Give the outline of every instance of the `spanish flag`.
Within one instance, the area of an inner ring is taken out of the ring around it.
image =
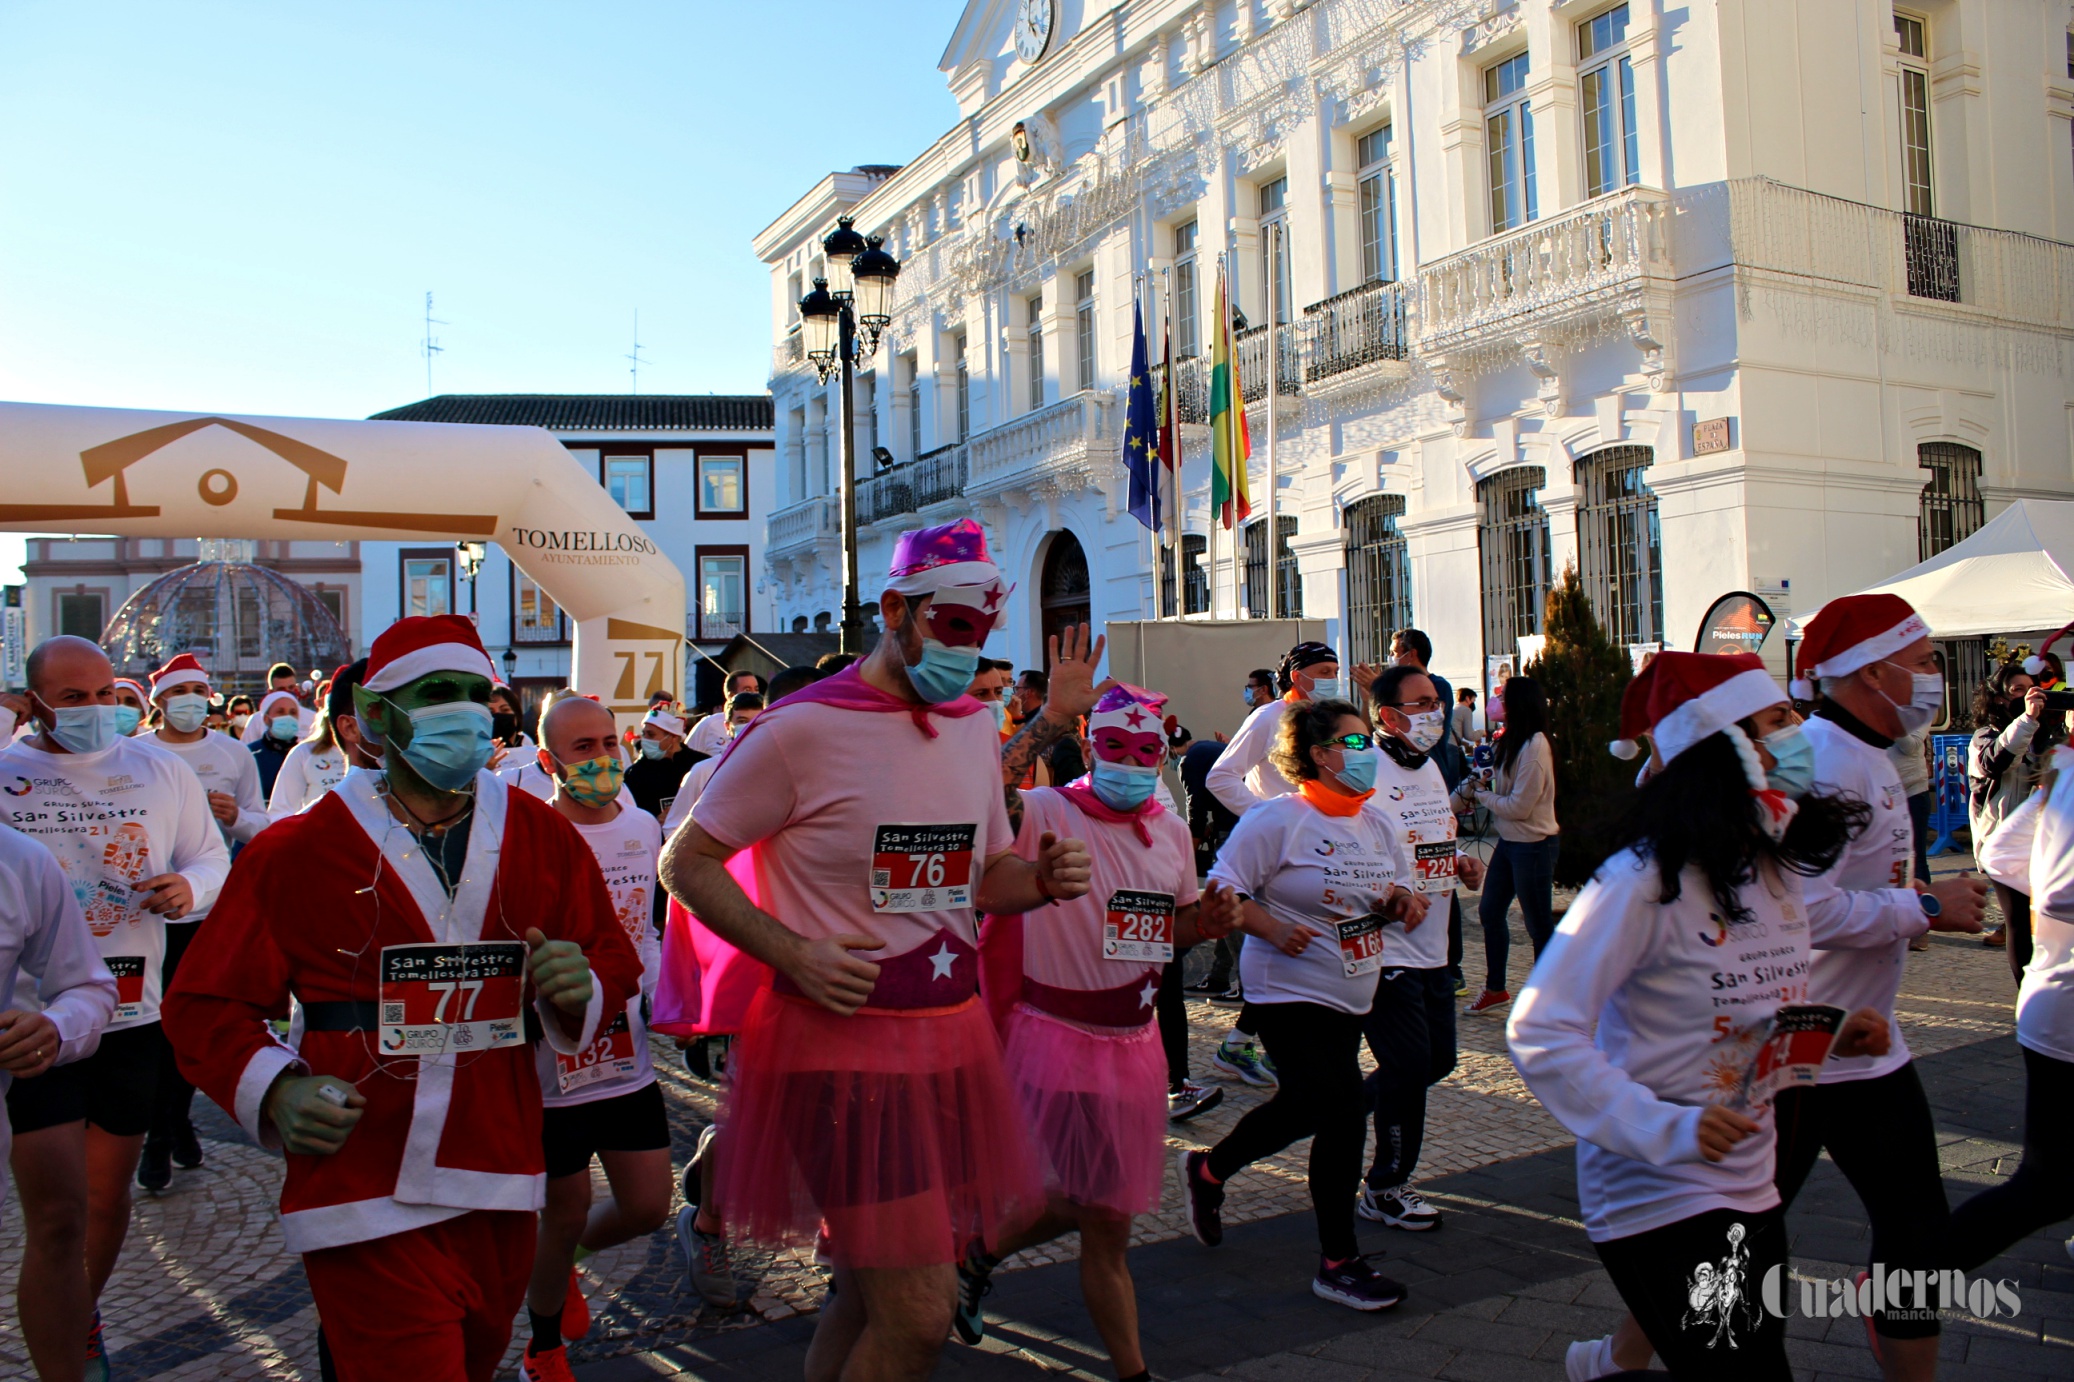
[[[1212,507],[1228,531],[1250,515],[1247,474],[1250,446],[1224,265],[1219,263],[1211,357],[1210,420],[1212,439]]]

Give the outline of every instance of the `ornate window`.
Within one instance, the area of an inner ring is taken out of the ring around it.
[[[1523,95],[1529,72],[1529,55],[1524,52],[1484,70],[1486,133],[1491,225],[1493,234],[1513,229],[1539,217],[1534,160],[1534,123],[1530,103]]]
[[[1630,7],[1624,2],[1577,26],[1586,192],[1587,196],[1596,197],[1639,182],[1634,79],[1626,44]]]
[[[1403,496],[1383,493],[1350,505],[1345,510],[1345,563],[1348,579],[1348,653],[1356,663],[1386,662],[1393,631],[1413,624],[1408,544],[1398,525],[1407,505]]]
[[[1198,222],[1189,221],[1174,230],[1173,325],[1175,358],[1188,358],[1201,353],[1198,320],[1198,262],[1197,258]]]
[[[1579,488],[1577,519],[1580,577],[1595,612],[1610,640],[1619,645],[1663,640],[1662,565],[1658,503],[1644,476],[1653,456],[1649,447],[1615,446],[1596,451],[1577,461],[1574,475]]]
[[[1090,270],[1080,272],[1076,277],[1076,333],[1078,373],[1077,385],[1080,390],[1091,390],[1097,386],[1097,336],[1095,302],[1095,273]]]
[[[1357,139],[1356,158],[1358,169],[1358,206],[1363,282],[1395,281],[1398,275],[1395,237],[1396,209],[1395,187],[1390,160],[1393,126],[1386,125]]]
[[[1899,104],[1901,119],[1901,145],[1906,211],[1923,216],[1935,215],[1931,165],[1930,107],[1926,25],[1923,20],[1898,13],[1894,16],[1897,43],[1901,56],[1899,78]]]
[[[1045,390],[1045,365],[1041,294],[1033,294],[1026,303],[1028,373],[1027,388],[1028,410],[1035,410],[1044,406]]]
[[[1984,524],[1984,505],[1979,485],[1982,468],[1981,452],[1954,442],[1922,443],[1918,448],[1918,465],[1933,472],[1922,492],[1919,514],[1919,560],[1927,560],[1970,536]]]
[[[1273,617],[1287,619],[1303,617],[1301,579],[1290,543],[1297,530],[1297,519],[1290,514],[1276,517],[1276,611]],[[1263,517],[1245,527],[1245,597],[1250,618],[1268,618],[1266,551],[1266,521]]]
[[[1478,531],[1482,578],[1483,635],[1487,655],[1514,654],[1519,636],[1540,633],[1546,596],[1552,582],[1547,515],[1538,502],[1538,491],[1545,485],[1545,473],[1541,467],[1525,466],[1508,469],[1477,483]]]
[[[1287,206],[1288,181],[1285,175],[1261,184],[1258,190],[1259,224],[1263,278],[1262,296],[1263,320],[1266,316],[1267,284],[1272,281],[1276,298],[1273,308],[1277,325],[1289,321],[1291,290],[1289,232]]]

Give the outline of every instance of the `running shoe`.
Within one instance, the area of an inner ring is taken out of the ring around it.
[[[1254,1052],[1257,1065],[1272,1081],[1279,1083],[1279,1071],[1263,1046],[1255,1045]]]
[[[196,1169],[202,1165],[204,1158],[197,1134],[191,1122],[183,1119],[174,1132],[172,1148],[172,1159],[174,1164],[183,1169]]]
[[[564,1340],[573,1342],[587,1337],[591,1326],[591,1315],[590,1308],[582,1290],[579,1272],[572,1265],[562,1313],[561,1334]]]
[[[1220,982],[1207,975],[1196,982],[1184,986],[1184,993],[1203,994],[1207,995],[1222,992],[1227,985],[1227,982]]]
[[[1243,1007],[1245,1002],[1242,988],[1236,981],[1229,989],[1222,993],[1212,995],[1209,1001],[1212,1006],[1226,1009]]]
[[[1220,1246],[1222,1237],[1221,1206],[1225,1197],[1225,1187],[1208,1181],[1201,1172],[1209,1154],[1204,1151],[1183,1150],[1177,1156],[1176,1167],[1187,1206],[1191,1231],[1201,1244],[1211,1247]]]
[[[1246,1083],[1257,1086],[1269,1086],[1277,1083],[1276,1074],[1256,1041],[1237,1047],[1222,1045],[1210,1056],[1213,1067]]]
[[[1930,944],[1926,936],[1918,936],[1908,941],[1908,950],[1913,951],[1926,951],[1930,948]]]
[[[1485,988],[1480,995],[1465,1011],[1470,1015],[1477,1015],[1491,1012],[1508,1004],[1512,999],[1508,991],[1493,991]]]
[[[975,1239],[967,1245],[963,1259],[956,1264],[958,1296],[954,1312],[953,1327],[959,1339],[967,1345],[977,1346],[985,1336],[985,1324],[982,1306],[984,1299],[992,1291],[991,1273],[999,1262],[985,1253],[979,1240]]]
[[[101,1313],[96,1308],[87,1340],[85,1382],[111,1382],[112,1374],[106,1351]]]
[[[1393,1307],[1404,1298],[1405,1286],[1375,1272],[1364,1257],[1358,1256],[1334,1267],[1321,1266],[1312,1284],[1313,1293],[1323,1299],[1363,1311],[1377,1311]]]
[[[1382,1190],[1364,1186],[1357,1202],[1357,1212],[1362,1218],[1407,1231],[1423,1232],[1441,1227],[1441,1213],[1432,1207],[1415,1191],[1403,1186]]]
[[[172,1176],[171,1144],[168,1139],[147,1136],[136,1172],[136,1180],[140,1187],[155,1194],[164,1190],[169,1186]]]
[[[1619,1373],[1621,1370],[1614,1361],[1612,1353],[1612,1335],[1591,1340],[1574,1341],[1568,1345],[1565,1361],[1567,1382],[1590,1382]]]
[[[704,1233],[695,1227],[697,1209],[687,1206],[678,1215],[676,1223],[678,1238],[686,1256],[691,1284],[702,1299],[717,1308],[730,1310],[739,1306],[744,1298],[742,1284],[735,1276],[726,1242],[721,1235]]]
[[[1454,986],[1454,995],[1459,998],[1467,996],[1469,991],[1466,979],[1458,977],[1455,981]]]
[[[574,1377],[564,1348],[559,1347],[537,1354],[529,1344],[522,1357],[518,1374],[519,1382],[574,1382]]]
[[[1191,1080],[1183,1080],[1180,1086],[1170,1091],[1168,1098],[1169,1118],[1171,1122],[1184,1122],[1217,1106],[1225,1095],[1220,1086],[1206,1086]]]
[[[2006,948],[2008,939],[2006,928],[1999,927],[1984,934],[1981,940],[1981,945],[1993,948]]]

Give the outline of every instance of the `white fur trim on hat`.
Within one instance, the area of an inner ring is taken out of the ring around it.
[[[652,725],[667,734],[681,738],[685,735],[686,727],[684,718],[658,708],[650,711],[644,719],[644,724]]]
[[[965,561],[930,567],[904,575],[889,577],[886,588],[902,595],[912,597],[930,594],[948,586],[981,586],[1001,580],[998,567],[990,561]]]
[[[1874,635],[1833,654],[1818,664],[1802,668],[1803,675],[1813,678],[1839,677],[1890,657],[1911,644],[1930,635],[1930,628],[1918,613],[1912,613],[1891,628]]]
[[[1651,737],[1661,758],[1667,762],[1688,748],[1744,718],[1785,699],[1776,681],[1765,671],[1753,669],[1741,673],[1678,706],[1651,726]]]
[[[400,687],[436,672],[452,672],[479,675],[494,682],[497,674],[487,654],[464,644],[448,642],[421,647],[388,662],[362,684],[369,692],[382,692]]]

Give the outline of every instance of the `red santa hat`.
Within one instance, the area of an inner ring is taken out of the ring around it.
[[[1668,651],[1660,653],[1627,686],[1622,702],[1621,727],[1624,738],[1610,746],[1617,757],[1634,758],[1640,751],[1635,738],[1647,733],[1665,763],[1713,734],[1727,732],[1742,756],[1754,790],[1766,789],[1765,774],[1736,722],[1787,698],[1756,654],[1702,654]]]
[[[139,699],[148,702],[151,698],[142,684],[134,679],[126,677],[118,677],[114,679],[114,684],[131,688],[138,695]]]
[[[673,713],[664,706],[659,705],[650,710],[645,717],[644,724],[652,725],[665,734],[680,738],[684,737],[687,727],[684,718]]]
[[[495,669],[470,620],[456,615],[406,617],[391,624],[373,643],[363,686],[370,692],[386,692],[437,672],[465,673],[495,680]]]
[[[192,653],[181,653],[171,658],[163,666],[151,673],[151,696],[155,698],[163,686],[191,682],[209,683],[208,672]]]
[[[1931,633],[1928,625],[1906,600],[1889,593],[1870,593],[1843,597],[1826,604],[1806,626],[1799,653],[1799,673],[1792,690],[1804,700],[1812,693],[1807,683],[1816,678],[1840,677],[1889,657]]]

